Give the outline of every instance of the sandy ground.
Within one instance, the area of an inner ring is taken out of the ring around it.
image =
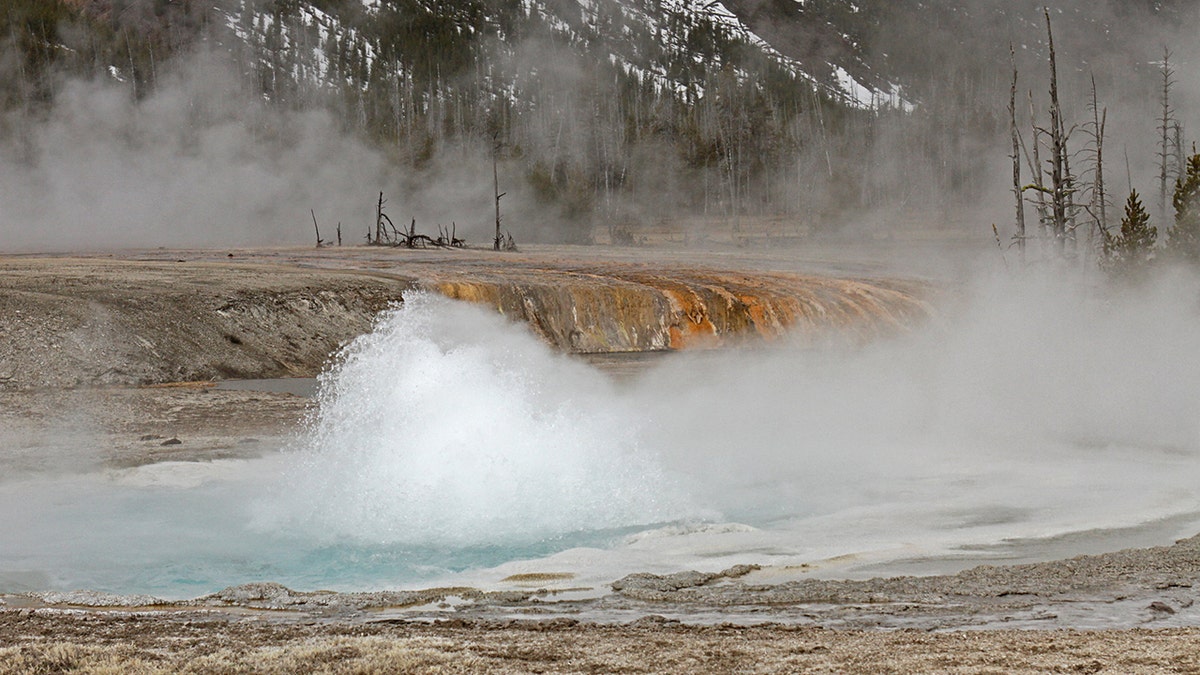
[[[182,604],[90,593],[20,593],[0,596],[0,672],[1006,672],[1200,672],[1200,612],[1193,583],[1200,577],[1200,538],[1173,544],[1020,566],[980,566],[955,575],[843,581],[805,578],[804,570],[732,569],[723,574],[631,575],[597,596],[575,599],[529,578],[520,590],[488,593],[470,589],[348,594],[298,593],[269,584],[238,587]],[[367,255],[353,263],[284,252],[231,264],[226,253],[150,252],[143,261],[0,259],[2,314],[0,368],[0,461],[6,476],[87,465],[123,467],[162,461],[199,461],[275,453],[299,429],[310,401],[287,393],[226,390],[208,381],[137,387],[130,379],[169,383],[182,364],[204,375],[206,351],[245,356],[242,369],[210,375],[312,375],[336,344],[369,327],[371,315],[421,278],[437,257],[398,271]],[[159,322],[150,347],[121,338],[84,360],[65,355],[88,346],[97,313],[76,311],[82,306],[107,308],[108,334]],[[215,329],[190,313],[197,305],[231,321]],[[84,458],[71,450],[76,438],[89,438],[98,451]],[[605,366],[617,374],[631,365],[618,359]],[[184,270],[168,269],[179,259],[193,260]],[[114,283],[113,264],[125,270]]]

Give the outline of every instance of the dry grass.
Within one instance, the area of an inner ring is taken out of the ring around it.
[[[158,674],[305,673],[659,673],[798,672],[907,673],[911,672],[982,673],[1108,672],[1113,673],[1200,673],[1200,630],[1126,631],[1018,631],[931,633],[919,631],[842,632],[818,629],[695,627],[644,622],[623,626],[570,625],[352,626],[346,624],[250,626],[240,622],[182,626],[168,622],[141,622],[136,638],[92,619],[95,640],[75,635],[72,641],[30,638],[0,650],[0,673]],[[65,626],[69,635],[81,626]],[[61,616],[52,621],[81,620]],[[10,633],[3,642],[14,644]]]
[[[572,573],[554,573],[524,573],[511,575],[503,579],[502,582],[526,583],[533,582],[539,582],[569,580],[576,576]]]

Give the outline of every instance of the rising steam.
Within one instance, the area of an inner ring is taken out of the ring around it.
[[[288,112],[249,95],[226,58],[201,54],[175,64],[175,71],[146,100],[132,100],[126,88],[111,83],[74,80],[66,84],[44,122],[27,121],[27,131],[0,152],[0,224],[6,249],[49,251],[169,246],[232,246],[311,243],[315,240],[309,209],[314,209],[326,226],[321,236],[331,241],[337,221],[344,220],[351,243],[359,240],[371,219],[375,194],[392,187],[383,155],[350,138],[326,110]]]

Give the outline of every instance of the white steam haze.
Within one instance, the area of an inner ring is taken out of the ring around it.
[[[247,92],[225,56],[201,53],[173,66],[173,74],[144,100],[134,101],[127,87],[108,81],[70,81],[58,94],[46,120],[22,122],[25,133],[0,151],[0,225],[6,250],[43,251],[171,246],[231,246],[314,243],[311,209],[316,210],[324,240],[334,240],[337,221],[343,223],[343,238],[356,244],[373,221],[375,198],[397,184],[382,154],[354,139],[324,110],[289,111],[269,105]]]
[[[572,571],[596,585],[634,571],[716,570],[735,563],[834,565],[832,575],[872,563],[884,575],[911,559],[934,561],[932,569],[953,569],[953,558],[1068,556],[1092,546],[1167,543],[1200,527],[1200,278],[1177,273],[1136,289],[1112,289],[1045,276],[989,278],[976,283],[939,319],[906,336],[863,346],[796,347],[677,356],[630,382],[617,382],[554,353],[527,331],[479,308],[434,297],[415,297],[348,348],[338,366],[323,378],[317,417],[291,451],[262,461],[167,464],[98,473],[9,477],[0,482],[3,587],[34,578],[42,588],[91,588],[181,596],[248,581],[273,580],[299,588],[375,588],[464,582],[488,586],[513,571]]]
[[[521,328],[439,298],[416,298],[348,349],[345,361],[324,380],[319,417],[283,496],[264,512],[281,529],[316,532],[336,540],[458,546],[500,546],[591,530],[646,530],[597,550],[562,553],[554,560],[583,573],[719,567],[738,563],[799,564],[852,553],[865,560],[964,554],[962,549],[1097,530],[1152,527],[1176,517],[1174,537],[1200,522],[1200,352],[1200,279],[1181,273],[1140,289],[1123,291],[1045,277],[1028,280],[993,278],[975,283],[960,306],[912,335],[861,347],[788,348],[678,356],[630,383],[618,384],[550,353]]]

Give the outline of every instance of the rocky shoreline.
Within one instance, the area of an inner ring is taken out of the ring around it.
[[[557,601],[550,591],[486,592],[465,588],[366,593],[297,593],[276,584],[248,584],[190,601],[167,603],[148,597],[122,597],[93,593],[34,593],[0,597],[0,672],[67,670],[74,672],[287,672],[299,668],[314,672],[604,672],[863,672],[1116,672],[1129,673],[1192,672],[1200,667],[1200,635],[1193,582],[1200,568],[1200,536],[1168,546],[1011,567],[978,567],[956,575],[844,581],[807,580],[777,584],[754,583],[754,568],[736,568],[717,574],[632,575],[614,583],[608,595],[583,601]]]
[[[932,631],[1016,628],[1082,630],[1187,627],[1200,623],[1194,580],[1200,576],[1200,539],[1200,535],[1163,546],[1012,566],[981,565],[953,575],[892,577],[861,580],[802,579],[772,583],[763,579],[773,571],[742,565],[717,573],[633,574],[612,582],[608,589],[584,589],[586,597],[571,600],[571,591],[536,585],[539,579],[522,579],[525,589],[489,590],[461,587],[396,591],[298,592],[274,583],[249,583],[191,600],[167,601],[146,595],[124,596],[89,591],[43,591],[0,596],[0,608],[7,612],[98,611],[176,617],[198,612],[297,623],[324,621],[348,624],[387,622],[431,623],[447,621],[487,624],[521,621],[619,625],[649,617],[666,622],[700,626],[718,624],[837,628],[850,630],[905,629]]]

